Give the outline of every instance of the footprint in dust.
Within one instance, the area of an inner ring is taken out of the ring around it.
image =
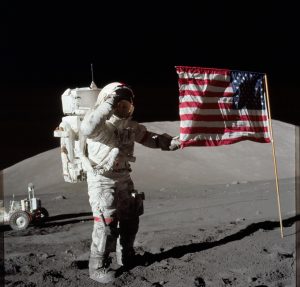
[[[62,273],[62,272],[55,270],[47,270],[49,271],[45,271],[42,276],[43,276],[43,280],[44,282],[55,283],[55,284],[62,280],[62,279],[65,280],[65,278]],[[54,285],[53,283],[52,285]]]
[[[204,279],[200,277],[196,277],[194,281],[194,286],[199,287],[205,287],[206,285],[204,280],[202,280]]]
[[[234,281],[235,281],[238,279],[236,278],[231,279],[233,280],[226,278],[222,278],[222,280],[226,286],[231,286],[235,284]]]
[[[286,253],[278,252],[277,255],[279,258],[283,260],[284,259],[293,258],[294,257],[292,253]]]

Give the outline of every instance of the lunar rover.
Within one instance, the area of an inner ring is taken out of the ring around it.
[[[45,208],[41,206],[41,200],[35,197],[34,190],[34,186],[31,182],[28,186],[28,198],[18,201],[15,200],[13,195],[13,200],[10,201],[10,208],[8,212],[4,211],[3,219],[4,223],[8,223],[13,230],[23,230],[27,228],[30,223],[32,223],[36,225],[40,224],[45,221],[45,219],[49,216],[48,212]]]

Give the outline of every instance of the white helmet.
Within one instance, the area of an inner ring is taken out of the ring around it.
[[[113,82],[103,87],[98,96],[96,103],[96,105],[98,105],[105,101],[110,95],[118,94],[121,98],[128,99],[131,103],[134,97],[133,91],[126,85],[126,84],[118,82]]]

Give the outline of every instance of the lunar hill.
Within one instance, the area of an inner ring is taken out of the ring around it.
[[[148,186],[152,189],[158,189],[162,186],[177,189],[192,185],[194,186],[236,182],[270,180],[274,179],[274,171],[271,144],[264,144],[248,141],[244,141],[236,144],[217,147],[191,147],[173,152],[169,152],[147,148],[139,144],[135,144],[136,163],[132,163],[132,176],[137,186]],[[12,194],[19,195],[23,194],[28,182],[33,182],[38,189],[48,188],[54,191],[58,186],[77,189],[76,185],[72,185],[63,182],[59,147],[25,160],[4,170],[4,189],[5,195]],[[294,138],[295,134],[295,127],[289,124],[273,120],[273,130],[279,178],[294,178],[295,156]],[[149,130],[160,133],[179,134],[179,122],[153,122],[145,124]]]

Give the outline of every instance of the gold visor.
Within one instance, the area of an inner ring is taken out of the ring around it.
[[[126,100],[123,100],[119,101],[115,110],[114,114],[120,118],[127,118],[131,116],[133,112],[134,108],[133,104]]]

